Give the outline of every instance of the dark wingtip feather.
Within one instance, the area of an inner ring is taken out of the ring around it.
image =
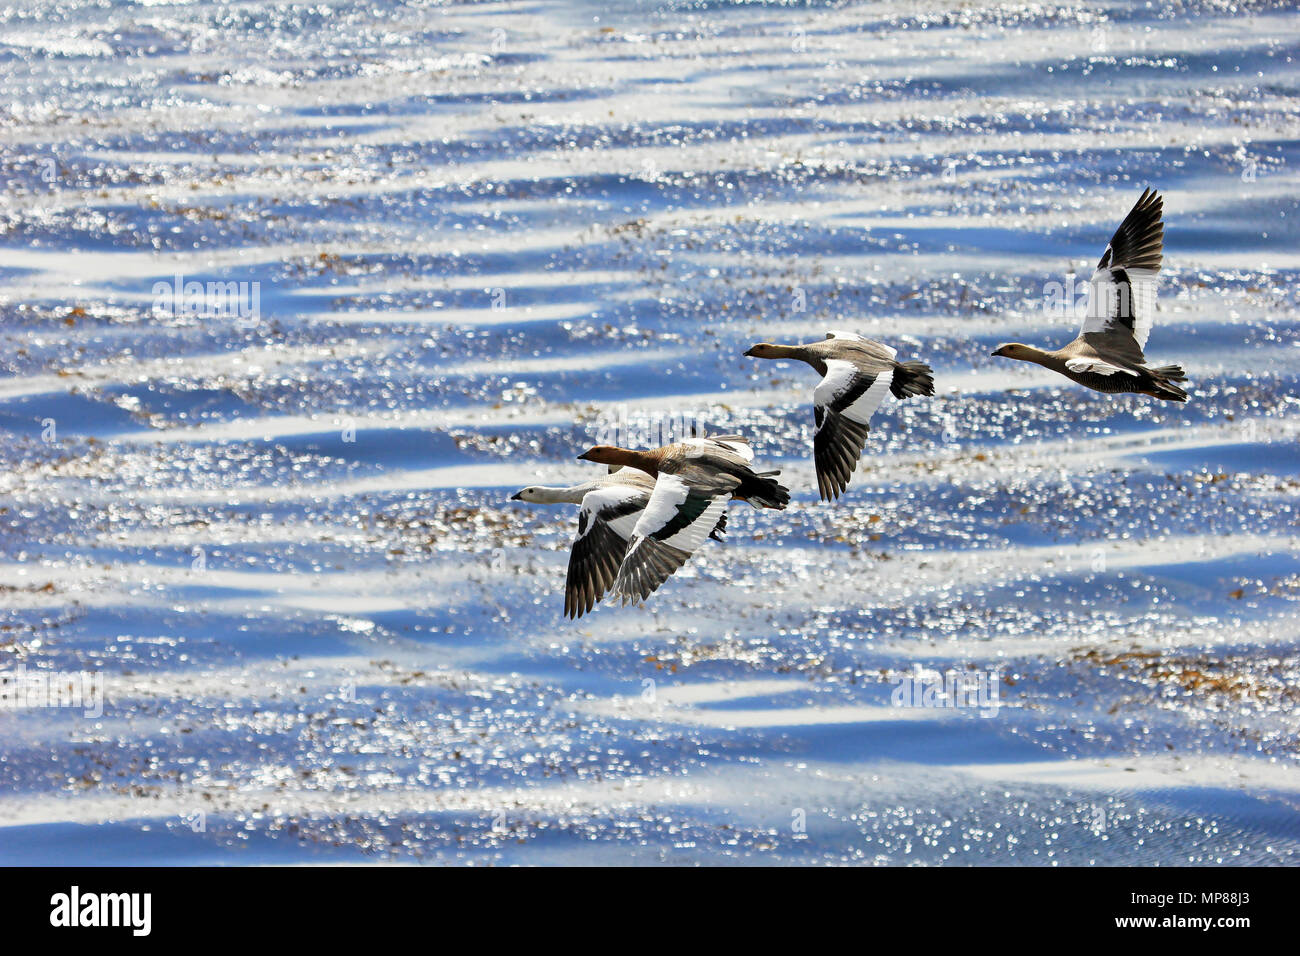
[[[918,361],[903,362],[895,373],[889,389],[895,398],[902,399],[915,395],[930,396],[934,394],[933,370],[928,364]]]
[[[1147,187],[1112,236],[1105,253],[1099,263],[1099,268],[1113,268],[1118,267],[1147,270],[1158,274],[1162,264],[1163,236],[1163,197],[1153,188]]]

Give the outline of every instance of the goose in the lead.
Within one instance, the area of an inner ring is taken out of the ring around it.
[[[1077,338],[1059,350],[1046,351],[1020,343],[1002,344],[991,354],[1038,364],[1089,388],[1105,393],[1138,393],[1169,401],[1186,402],[1189,394],[1175,383],[1187,381],[1181,365],[1148,366],[1143,350],[1153,323],[1157,276],[1162,264],[1163,227],[1162,218],[1163,199],[1153,190],[1147,188],[1114,234],[1091,280],[1088,315]]]

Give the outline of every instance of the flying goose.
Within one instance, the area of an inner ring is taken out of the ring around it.
[[[932,369],[922,361],[897,362],[895,349],[851,332],[830,330],[823,341],[794,346],[759,343],[744,352],[745,356],[775,360],[790,359],[806,362],[824,377],[814,390],[814,457],[821,500],[833,500],[845,491],[866,443],[870,419],[889,391],[899,400],[914,395],[934,395]]]
[[[608,590],[615,579],[634,526],[649,501],[655,485],[655,479],[644,472],[630,468],[622,468],[607,475],[569,487],[528,486],[513,495],[510,499],[539,504],[580,504],[577,531],[571,550],[565,588],[565,614],[573,620],[590,611]],[[717,541],[725,531],[726,517],[723,513],[708,535]]]
[[[1163,225],[1162,218],[1163,199],[1154,190],[1147,188],[1112,237],[1092,277],[1088,315],[1077,338],[1059,350],[1048,352],[1020,343],[1001,344],[991,355],[1039,364],[1093,390],[1109,393],[1138,393],[1169,401],[1186,402],[1189,394],[1175,383],[1187,380],[1180,365],[1148,366],[1143,351],[1154,320],[1155,287],[1162,260]]]
[[[785,509],[790,491],[773,479],[779,472],[756,473],[749,467],[754,457],[746,439],[739,436],[694,438],[652,450],[638,451],[603,444],[589,448],[579,459],[635,468],[657,478],[650,498],[636,523],[611,590],[626,603],[644,600],[685,563],[717,524],[729,500],[743,500],[758,508]]]

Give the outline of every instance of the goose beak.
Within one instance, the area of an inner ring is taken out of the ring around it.
[[[585,452],[577,456],[577,460],[588,461],[592,460],[589,456],[589,452]]]
[[[522,500],[522,491],[520,491],[511,496],[509,500]]]
[[[993,356],[1006,356],[1005,347],[999,347],[989,354]]]

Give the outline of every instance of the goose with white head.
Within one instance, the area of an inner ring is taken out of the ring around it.
[[[619,468],[597,478],[571,486],[528,486],[511,496],[511,500],[544,505],[580,504],[576,534],[571,548],[565,587],[564,614],[572,620],[581,617],[603,598],[615,580],[636,523],[649,502],[655,486],[655,478],[634,468]],[[726,516],[722,513],[707,536],[721,541],[726,528]]]

